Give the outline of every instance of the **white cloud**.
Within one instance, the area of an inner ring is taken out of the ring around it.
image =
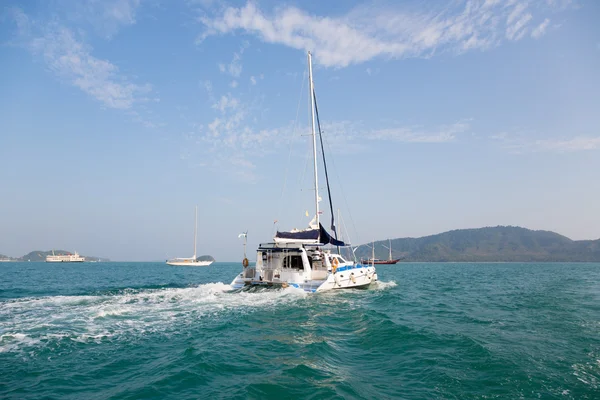
[[[534,39],[538,39],[545,34],[547,28],[550,22],[550,19],[546,18],[540,25],[533,30],[531,35]]]
[[[467,132],[470,128],[470,119],[465,119],[449,125],[440,126],[434,129],[426,129],[421,126],[399,126],[396,124],[382,128],[371,128],[372,124],[368,125],[361,121],[338,121],[325,124],[323,129],[329,140],[339,140],[344,142],[344,146],[354,149],[364,148],[366,140],[373,141],[398,142],[411,143],[443,143],[455,141],[459,134]]]
[[[236,88],[238,86],[238,82],[236,80],[232,80],[234,81],[230,82],[230,87],[232,88]]]
[[[257,82],[255,77],[253,76],[250,77],[250,82],[252,85],[256,85]]]
[[[92,26],[97,33],[107,38],[113,37],[121,28],[135,24],[137,22],[136,17],[140,4],[140,0],[84,0],[76,1],[68,0],[56,3],[60,6],[55,8],[56,12],[60,14],[62,13],[66,19],[74,23],[81,22]]]
[[[241,75],[243,67],[242,68],[241,59],[244,52],[248,47],[249,45],[248,41],[244,41],[241,46],[239,51],[234,53],[232,57],[232,61],[226,65],[222,63],[218,64],[220,72],[223,73],[227,73],[235,78],[239,78]]]
[[[235,98],[230,95],[223,95],[216,103],[211,106],[213,107],[211,108],[219,110],[222,114],[223,113],[228,109],[233,109],[237,108],[239,104],[239,100]]]
[[[203,85],[205,89],[210,96],[212,96],[213,92],[213,88],[212,83],[210,80],[207,80],[203,82]]]
[[[287,6],[275,9],[272,13],[263,12],[252,1],[241,7],[227,7],[212,18],[205,15],[199,18],[205,29],[199,38],[199,43],[211,36],[231,33],[239,31],[255,35],[265,42],[280,44],[297,49],[310,50],[315,53],[315,62],[328,67],[343,67],[379,57],[401,58],[406,57],[427,57],[437,52],[448,51],[459,53],[474,49],[485,49],[500,44],[503,36],[510,40],[520,40],[529,29],[532,13],[526,12],[529,2],[525,0],[499,1],[465,0],[460,7],[456,6],[422,12],[407,11],[398,7],[383,8],[370,5],[357,7],[345,15],[334,17],[312,15],[293,6]]]
[[[512,23],[508,21],[506,31],[506,37],[510,40],[520,40],[526,33],[528,28],[526,27],[529,22],[532,18],[532,15],[529,13],[520,16],[517,20]]]
[[[379,68],[373,69],[372,70],[369,66],[365,71],[369,76],[376,75],[380,72],[380,70]]]
[[[450,127],[440,129],[436,132],[425,132],[408,128],[391,128],[375,130],[367,133],[366,138],[374,140],[383,140],[404,142],[411,143],[443,143],[453,141],[456,139],[456,134],[464,132],[470,125],[462,123],[458,123]]]
[[[49,70],[62,79],[77,87],[108,107],[119,109],[130,109],[136,102],[145,102],[149,100],[146,96],[150,93],[152,89],[150,84],[139,85],[131,82],[126,77],[119,73],[118,67],[109,61],[94,57],[91,53],[91,48],[78,38],[73,31],[57,23],[50,23],[46,25],[39,24],[33,21],[20,10],[14,10],[14,16],[18,27],[20,44],[37,56],[41,56]]]
[[[600,136],[578,136],[571,138],[555,138],[535,139],[531,138],[532,134],[530,131],[527,135],[519,134],[508,134],[506,131],[489,137],[500,144],[506,149],[513,153],[520,154],[536,152],[551,152],[560,153],[584,151],[596,150],[600,150]]]
[[[550,139],[538,140],[534,143],[536,148],[543,151],[570,152],[592,150],[600,149],[600,136],[598,137],[579,136],[571,139]]]

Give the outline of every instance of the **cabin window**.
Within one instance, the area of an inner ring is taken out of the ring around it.
[[[283,263],[283,268],[289,268],[302,270],[304,269],[302,261],[302,257],[299,255],[289,255],[284,258]]]

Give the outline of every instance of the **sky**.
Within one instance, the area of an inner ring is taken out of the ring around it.
[[[250,258],[259,242],[270,242],[275,231],[306,227],[315,212],[306,52],[312,51],[315,89],[335,212],[341,237],[354,244],[389,238],[418,237],[455,229],[507,225],[554,231],[573,239],[600,239],[600,3],[592,0],[313,1],[121,0],[4,0],[0,6],[0,253],[17,258],[33,250],[63,249],[122,261],[156,260],[193,255],[194,207],[198,205],[198,255],[211,254],[219,261],[238,261],[243,257],[243,243],[238,234],[247,230]],[[329,210],[322,167],[319,172],[320,208]],[[329,227],[329,212],[321,216]]]

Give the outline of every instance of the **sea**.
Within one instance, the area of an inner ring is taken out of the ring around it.
[[[600,399],[600,263],[403,263],[377,266],[379,281],[367,289],[308,294],[293,288],[235,292],[227,285],[242,268],[241,263],[215,263],[208,267],[171,267],[163,263],[121,262],[72,264],[0,263],[0,399]]]

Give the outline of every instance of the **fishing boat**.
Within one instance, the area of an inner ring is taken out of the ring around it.
[[[174,258],[166,261],[166,264],[173,266],[209,266],[214,261],[210,260],[205,260],[201,261],[197,259],[197,205],[195,208],[195,218],[194,241],[194,252],[193,257],[187,258]]]
[[[392,259],[391,239],[387,239],[389,240],[389,247],[388,247],[384,245],[384,247],[388,248],[389,252],[389,256],[388,260],[377,259],[373,257],[371,259],[363,260],[362,261],[363,263],[368,264],[394,264],[398,263],[401,259]]]
[[[74,254],[69,253],[65,254],[55,254],[54,250],[52,250],[52,255],[47,255],[45,261],[48,262],[83,262],[85,261],[85,257],[80,256],[76,251]]]
[[[306,229],[283,232],[277,231],[271,243],[261,243],[258,247],[255,265],[250,266],[245,256],[242,271],[231,282],[232,289],[242,289],[248,287],[293,287],[309,292],[319,292],[338,289],[365,288],[378,279],[375,267],[361,264],[344,258],[335,248],[350,247],[337,238],[334,220],[329,183],[314,88],[311,53],[307,52],[310,101],[311,102],[313,163],[314,171],[315,215]],[[324,170],[327,183],[331,213],[333,236],[329,234],[320,221],[318,173],[316,124],[318,124]]]

